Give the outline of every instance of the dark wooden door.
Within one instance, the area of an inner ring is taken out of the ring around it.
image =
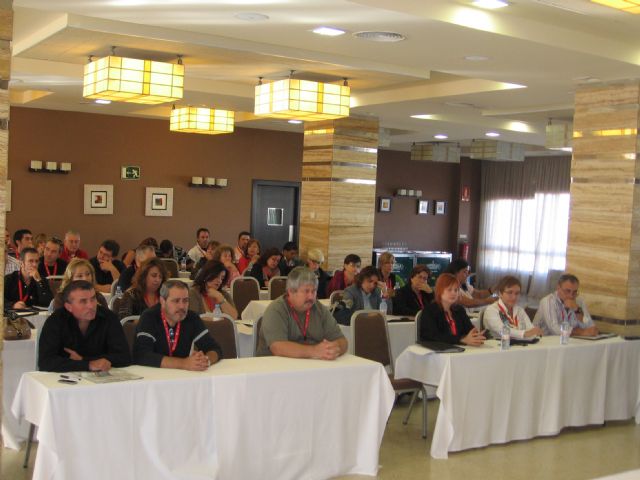
[[[299,198],[300,184],[296,182],[286,182],[259,180],[254,180],[253,185],[252,215],[251,228],[252,235],[260,241],[263,249],[274,247],[280,248],[288,241],[298,242],[299,218]]]

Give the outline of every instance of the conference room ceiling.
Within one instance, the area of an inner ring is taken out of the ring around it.
[[[253,116],[253,93],[259,76],[268,81],[286,78],[293,69],[297,78],[340,83],[346,76],[352,89],[352,114],[379,117],[381,126],[390,132],[390,148],[408,150],[412,142],[433,141],[436,133],[467,146],[473,138],[484,138],[487,131],[499,132],[503,140],[524,143],[539,151],[545,141],[544,128],[549,119],[570,120],[573,114],[573,95],[578,84],[640,77],[640,16],[618,11],[583,0],[518,0],[499,10],[473,8],[471,1],[401,0],[14,0],[15,17],[11,82],[11,104],[27,107],[167,119],[172,105],[149,106],[123,103],[99,105],[82,98],[82,72],[89,55],[106,56],[115,45],[117,55],[172,62],[182,54],[185,66],[185,95],[181,104],[204,105],[235,110],[237,126],[301,132],[302,127],[282,120],[259,119]],[[357,38],[352,34],[363,31],[397,32],[406,37],[404,41],[380,43]],[[330,38],[310,32],[319,25],[344,29],[346,34]],[[247,20],[247,14],[259,13],[269,18]],[[417,114],[431,115],[428,119],[410,118]]]

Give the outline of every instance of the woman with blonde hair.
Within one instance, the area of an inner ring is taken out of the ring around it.
[[[63,278],[58,291],[51,304],[49,310],[52,312],[57,309],[63,307],[62,292],[67,285],[73,281],[78,280],[85,280],[96,286],[94,268],[88,260],[79,258],[74,258],[69,263],[63,275]],[[108,304],[104,296],[96,290],[96,297],[99,305],[108,308]]]

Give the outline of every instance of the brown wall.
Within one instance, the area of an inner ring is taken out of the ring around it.
[[[378,202],[380,197],[392,197],[391,213],[380,213],[376,204],[374,247],[385,248],[385,242],[406,242],[409,249],[420,250],[452,251],[456,244],[458,225],[458,208],[460,176],[460,165],[444,163],[411,161],[409,152],[379,150],[376,197]],[[431,202],[429,215],[417,215],[417,198],[397,197],[393,196],[398,188],[419,189],[423,192],[422,198]],[[447,210],[445,215],[434,215],[434,200],[447,200]]]
[[[252,179],[301,180],[302,134],[239,128],[233,134],[211,136],[168,132],[168,121],[12,107],[8,178],[12,180],[12,211],[7,214],[7,225],[11,232],[24,227],[40,232],[62,235],[68,228],[81,231],[83,247],[93,254],[104,238],[115,238],[124,248],[133,248],[143,237],[170,238],[179,246],[193,246],[195,231],[199,226],[209,227],[213,238],[234,244],[238,232],[250,227]],[[374,247],[382,247],[387,241],[406,241],[410,249],[455,251],[458,233],[467,233],[472,246],[472,259],[476,248],[479,189],[479,162],[462,159],[461,165],[410,161],[408,152],[379,150],[376,204],[380,196],[392,196],[399,187],[420,189],[427,200],[448,200],[447,214],[443,216],[418,216],[416,199],[392,197],[392,213],[375,213]],[[83,184],[110,184],[114,186],[114,216],[83,215]],[[174,213],[170,218],[144,216],[145,188],[149,187],[174,187]],[[68,175],[29,173],[30,160],[72,162],[72,172]],[[199,189],[186,186],[192,176],[228,177],[230,186],[225,189]],[[141,181],[120,180],[121,165],[139,165],[142,169]],[[471,182],[472,203],[459,205],[459,189],[462,182]]]
[[[26,227],[38,232],[62,234],[69,229],[78,229],[82,235],[82,246],[92,255],[105,237],[119,240],[122,248],[133,248],[143,237],[170,238],[178,245],[189,248],[194,244],[195,230],[202,225],[210,228],[213,238],[234,244],[238,232],[250,228],[252,179],[273,179],[299,181],[301,173],[302,134],[240,128],[228,135],[206,135],[173,133],[168,130],[168,121],[82,113],[21,108],[12,108],[8,179],[12,180],[12,211],[7,214],[7,225],[11,232]],[[114,216],[83,215],[83,184],[110,184],[114,186]],[[174,217],[148,217],[144,215],[145,187],[174,187]],[[72,162],[72,172],[68,175],[29,173],[28,168],[31,160]],[[189,188],[187,184],[192,176],[228,177],[229,185],[226,189]],[[142,179],[137,181],[119,179],[121,165],[137,165],[142,167]]]

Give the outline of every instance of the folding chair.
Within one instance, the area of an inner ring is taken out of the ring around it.
[[[233,359],[238,358],[238,354],[239,348],[238,344],[237,329],[235,322],[228,314],[223,314],[221,318],[215,319],[209,314],[203,314],[201,317],[204,324],[213,338],[218,342],[222,349],[222,359]]]
[[[272,301],[283,295],[286,291],[286,286],[287,276],[277,276],[270,279],[268,286],[269,297]]]
[[[236,277],[231,284],[231,292],[233,300],[239,315],[241,315],[244,310],[251,300],[259,300],[260,286],[256,278],[250,277]]]

